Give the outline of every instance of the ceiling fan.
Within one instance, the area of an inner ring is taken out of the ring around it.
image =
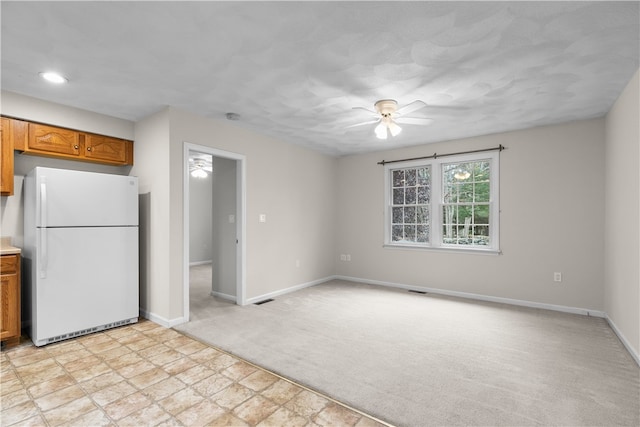
[[[196,178],[206,178],[212,171],[212,156],[205,156],[198,157],[189,157],[189,167],[191,175]]]
[[[362,107],[353,107],[353,109],[359,109],[364,110],[372,114],[376,119],[348,126],[348,128],[377,123],[379,124],[374,128],[376,136],[380,139],[386,139],[389,133],[394,137],[398,135],[402,130],[398,123],[403,124],[428,125],[433,122],[433,119],[427,118],[422,118],[404,117],[407,115],[428,106],[423,101],[417,100],[399,108],[396,100],[386,99],[377,101],[374,105],[375,111]]]

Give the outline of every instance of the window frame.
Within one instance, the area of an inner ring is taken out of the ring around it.
[[[499,183],[499,152],[480,152],[465,154],[444,156],[432,158],[389,163],[384,164],[384,248],[393,248],[427,250],[489,254],[500,254],[500,238],[499,234],[500,224]],[[443,242],[444,191],[443,168],[445,164],[471,162],[488,161],[490,165],[489,232],[490,244],[485,246],[473,245],[447,244]],[[429,209],[430,213],[429,222],[429,243],[392,242],[392,201],[393,170],[420,167],[430,167],[431,183],[430,187],[431,191]]]

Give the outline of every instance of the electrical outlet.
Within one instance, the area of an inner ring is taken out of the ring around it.
[[[259,222],[262,223],[266,223],[266,214],[260,214],[259,217]]]
[[[554,282],[561,282],[562,280],[562,273],[560,272],[554,272],[553,277]]]
[[[340,256],[340,260],[342,261],[346,261],[347,259],[345,254],[341,254]]]
[[[346,261],[349,262],[351,261],[351,256],[350,254],[346,254]]]

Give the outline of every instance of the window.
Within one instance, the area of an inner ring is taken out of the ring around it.
[[[498,189],[499,177],[498,153],[477,153],[473,154],[403,162],[385,165],[385,180],[386,184],[385,197],[385,245],[390,246],[499,252],[499,193]]]

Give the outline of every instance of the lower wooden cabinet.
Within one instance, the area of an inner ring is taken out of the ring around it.
[[[19,343],[21,334],[20,287],[20,254],[0,255],[0,341],[4,341],[7,346]]]

